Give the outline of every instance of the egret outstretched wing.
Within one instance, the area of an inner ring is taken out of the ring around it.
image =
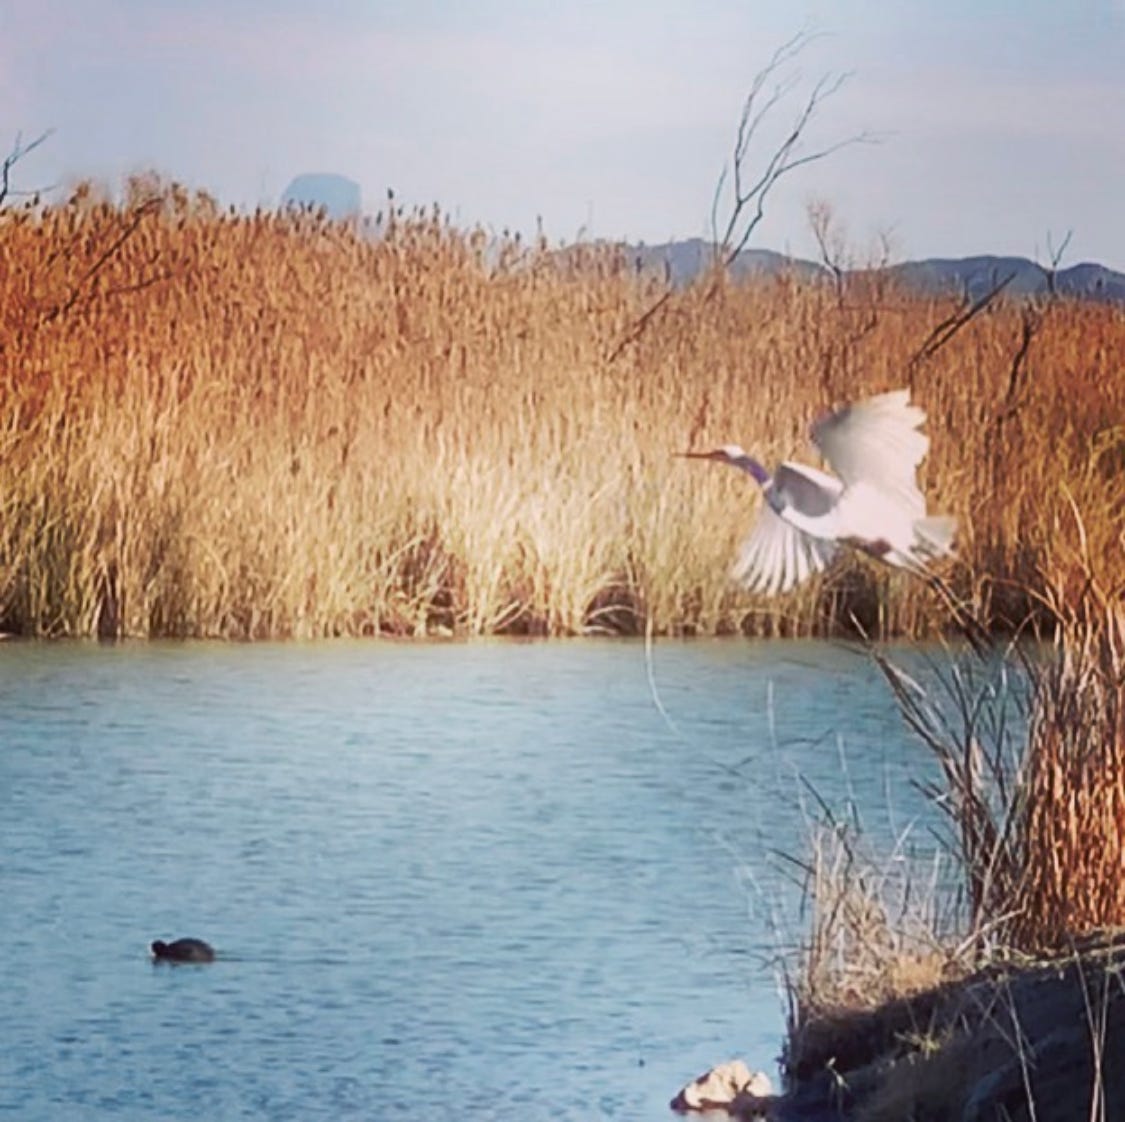
[[[779,465],[772,477],[770,488],[773,503],[777,509],[788,507],[807,518],[818,518],[828,514],[836,504],[844,488],[840,479],[805,464],[787,461]]]
[[[787,591],[813,574],[821,571],[831,563],[837,550],[833,542],[808,535],[788,523],[767,504],[763,504],[757,520],[750,534],[742,545],[738,559],[732,570],[732,577],[751,590],[771,595]]]
[[[928,451],[929,438],[918,430],[925,420],[925,414],[919,407],[909,404],[909,390],[897,390],[846,406],[816,422],[812,429],[812,439],[830,465],[847,487],[862,482],[872,484],[889,493],[901,496],[911,507],[924,511],[925,503],[917,485],[916,470]]]

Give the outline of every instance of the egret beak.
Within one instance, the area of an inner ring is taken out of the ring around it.
[[[725,460],[728,458],[725,453],[719,450],[707,452],[688,451],[674,454],[677,458],[684,458],[706,460]]]

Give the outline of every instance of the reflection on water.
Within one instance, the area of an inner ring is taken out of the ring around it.
[[[777,852],[800,853],[808,829],[800,805],[809,785],[836,805],[852,794],[870,826],[894,832],[926,809],[909,781],[930,771],[923,749],[905,735],[881,681],[863,656],[827,644],[663,643],[652,652],[653,695],[641,643],[551,643],[95,646],[10,644],[0,647],[0,931],[6,1030],[0,1056],[0,1111],[26,1121],[66,1119],[551,1119],[662,1119],[680,1082],[734,1054],[773,1070],[783,1016],[769,959],[801,933],[789,890],[779,878]],[[153,967],[146,954],[153,938],[206,937],[221,953],[213,967]]]

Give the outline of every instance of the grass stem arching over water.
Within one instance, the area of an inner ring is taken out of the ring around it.
[[[775,603],[731,586],[729,560],[759,501],[743,481],[686,471],[671,456],[694,443],[736,440],[771,462],[802,449],[807,425],[825,405],[902,385],[911,359],[954,303],[891,291],[870,277],[840,289],[783,277],[738,285],[708,284],[674,293],[634,343],[609,359],[661,284],[609,249],[575,247],[562,254],[452,229],[436,211],[385,219],[379,236],[305,215],[230,215],[174,186],[146,196],[136,183],[132,202],[100,203],[81,190],[66,206],[0,211],[0,629],[31,635],[258,637],[457,633],[829,634],[847,628],[853,615],[870,634],[934,635],[948,623],[947,611],[926,586],[855,562]],[[922,467],[926,492],[963,527],[949,583],[992,623],[1021,622],[1073,499],[1083,511],[1088,549],[1120,577],[1124,505],[1125,311],[1060,301],[1047,307],[1016,378],[1012,356],[1020,340],[1020,309],[1003,303],[974,318],[913,370],[912,397],[926,409],[932,450]]]

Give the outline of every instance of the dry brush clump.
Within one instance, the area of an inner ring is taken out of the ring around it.
[[[933,752],[943,778],[926,786],[950,824],[948,843],[964,870],[968,928],[984,945],[1030,953],[1055,949],[1098,930],[1125,927],[1125,893],[1121,878],[1125,847],[1125,586],[1105,587],[1086,564],[1069,575],[1083,574],[1081,587],[1066,587],[1058,570],[1043,576],[1044,598],[1056,627],[1050,644],[1013,643],[1006,652],[983,651],[949,654],[949,665],[930,683],[919,682],[881,653],[875,653],[908,722]]]
[[[190,635],[240,637],[513,632],[551,634],[598,632],[824,634],[858,623],[870,632],[932,635],[949,624],[945,606],[927,587],[857,562],[776,602],[731,588],[728,567],[758,499],[744,480],[676,463],[671,454],[689,445],[739,441],[769,460],[804,454],[806,424],[827,404],[911,381],[934,438],[923,481],[935,507],[957,513],[964,527],[950,584],[990,621],[1018,623],[1037,589],[1037,565],[1065,519],[1067,485],[1097,512],[1089,534],[1107,551],[1124,514],[1125,313],[1061,302],[1046,308],[1020,367],[1012,367],[1022,319],[1016,306],[997,305],[971,319],[934,353],[912,364],[922,342],[954,310],[951,302],[903,295],[868,277],[844,288],[782,278],[738,286],[712,281],[671,295],[628,346],[620,346],[664,289],[614,249],[572,246],[566,253],[451,228],[439,213],[388,211],[374,224],[333,224],[309,214],[232,214],[177,187],[137,179],[119,204],[82,188],[67,205],[0,210],[0,627],[27,635]]]
[[[1125,588],[1104,584],[1091,559],[1079,509],[1072,511],[1083,550],[1056,549],[1041,579],[1048,611],[1057,624],[1050,643],[1012,645],[1006,650],[950,650],[931,676],[901,668],[885,651],[874,651],[910,725],[933,751],[942,777],[928,786],[950,829],[938,851],[957,876],[912,877],[916,867],[898,851],[881,860],[864,854],[854,835],[836,825],[816,833],[807,869],[811,924],[796,973],[789,978],[790,1022],[784,1058],[792,1101],[844,1103],[844,1116],[858,1119],[1008,1117],[1117,1117],[1125,1107],[1125,1082],[1111,1062],[1125,1034],[1125,894],[1122,889],[1125,833]]]
[[[786,956],[783,970],[789,1017],[784,1066],[797,1080],[820,1070],[826,1058],[847,1066],[853,1043],[865,1056],[891,1045],[903,1027],[897,1024],[884,1039],[850,1033],[857,1016],[895,1005],[969,974],[977,963],[974,943],[958,938],[957,913],[949,895],[950,863],[939,854],[924,862],[907,848],[905,834],[892,854],[875,854],[857,825],[834,819],[813,826],[809,860],[799,862],[808,931],[795,955]],[[871,1029],[878,1030],[880,1022],[871,1016]],[[916,1045],[924,1046],[920,1025]]]
[[[812,923],[790,983],[790,1027],[784,1056],[793,1096],[847,1096],[849,1118],[983,1117],[999,1103],[1014,1117],[1033,1117],[1062,1092],[1070,1104],[1125,1103],[1125,1082],[1108,1078],[1101,1059],[1119,1047],[1125,1021],[1121,934],[1125,927],[1125,585],[1120,576],[1125,546],[1122,523],[1104,525],[1080,478],[1066,489],[1066,521],[1044,551],[1035,594],[1055,626],[1048,641],[1019,636],[1005,646],[967,645],[934,653],[916,652],[909,667],[892,649],[870,648],[909,726],[932,752],[940,777],[923,783],[948,828],[937,833],[937,853],[948,872],[921,880],[901,849],[880,859],[864,852],[858,838],[834,821],[814,834],[811,859],[805,867]]]

